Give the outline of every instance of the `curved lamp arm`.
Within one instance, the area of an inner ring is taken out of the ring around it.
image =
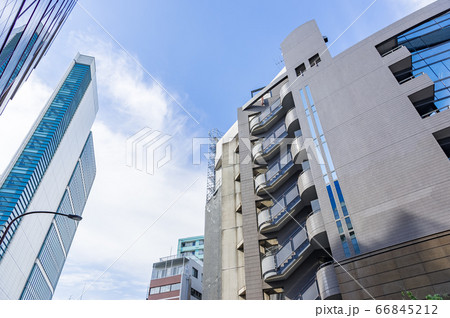
[[[4,230],[2,237],[0,239],[0,247],[3,242],[10,228],[15,221],[24,216],[32,214],[51,214],[64,216],[76,221],[81,221],[82,217],[78,215],[74,214],[65,214],[56,212],[46,211],[33,211],[31,212],[27,212],[22,214],[11,220]]]

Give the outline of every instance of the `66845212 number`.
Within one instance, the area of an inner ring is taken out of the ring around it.
[[[416,304],[414,305],[377,305],[375,309],[376,314],[386,314],[386,315],[390,314],[395,315],[399,314],[410,315],[414,314],[415,315],[438,315],[438,309],[437,305],[422,305]]]

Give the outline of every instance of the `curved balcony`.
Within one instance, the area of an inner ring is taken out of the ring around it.
[[[262,142],[255,143],[252,149],[252,154],[253,162],[260,164],[265,164],[265,162],[263,158],[262,157],[263,147]]]
[[[298,179],[298,187],[300,195],[305,202],[307,202],[311,201],[316,194],[315,190],[315,186],[312,175],[311,170],[309,166],[309,162],[307,161],[302,162],[303,170]]]
[[[314,208],[314,206],[318,206],[318,199],[311,202],[313,207],[313,211],[308,216],[306,222],[306,226],[308,233],[309,238],[313,246],[318,248],[329,247],[329,244],[324,223],[322,215],[319,207]]]
[[[275,129],[270,133],[261,141],[257,143],[253,146],[252,153],[252,157],[254,162],[260,164],[267,164],[267,161],[274,157],[278,152],[281,146],[286,144],[287,140],[284,138],[288,136],[288,134],[284,123]]]
[[[296,111],[295,107],[294,107],[287,112],[285,119],[285,124],[289,135],[293,135],[295,131],[299,130],[300,128],[300,126]]]
[[[255,189],[257,195],[262,195],[267,193],[265,192],[272,192],[278,188],[286,178],[290,177],[295,170],[297,169],[298,165],[295,165],[292,159],[290,152],[288,152],[278,161],[270,167],[266,173],[260,174],[255,178]]]
[[[253,134],[259,134],[264,132],[268,130],[275,123],[276,123],[279,118],[284,115],[285,111],[282,104],[280,99],[277,99],[272,105],[267,107],[258,115],[250,120],[250,132]]]
[[[280,97],[282,105],[288,109],[293,107],[295,106],[292,95],[292,92],[290,88],[290,84],[288,80],[281,88],[280,91]]]
[[[257,194],[263,191],[259,190],[265,186],[266,182],[266,178],[264,173],[262,174],[260,174],[255,177],[255,189]]]
[[[258,225],[260,233],[265,233],[277,230],[283,226],[290,217],[295,215],[298,211],[301,205],[301,200],[298,189],[297,184],[294,184],[293,186],[283,193],[280,197],[275,199],[272,207],[266,208],[262,210],[258,215]]]
[[[292,157],[294,161],[300,163],[308,160],[307,152],[304,137],[302,136],[298,136],[298,137],[294,139],[293,143],[291,145],[291,149],[290,149]]]
[[[264,256],[261,261],[261,267],[263,275],[263,279],[265,280],[273,276],[277,275],[275,259],[275,255],[270,255],[270,254]]]
[[[337,278],[333,262],[329,262],[321,265],[318,269],[316,275],[320,295],[322,300],[333,299],[341,299],[341,295]]]
[[[309,241],[306,230],[303,225],[283,244],[275,251],[263,257],[261,261],[263,277],[265,281],[272,281],[284,279],[290,275],[296,267],[302,263],[311,253],[313,249]]]

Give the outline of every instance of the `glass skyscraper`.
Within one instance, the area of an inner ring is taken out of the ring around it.
[[[4,228],[15,217],[29,211],[54,211],[66,214],[82,214],[95,177],[96,170],[92,136],[90,130],[98,110],[94,58],[78,54],[9,166],[0,180],[0,224]],[[73,220],[60,216],[37,214],[26,216],[13,224],[0,248],[0,299],[51,299],[62,269],[78,224]]]
[[[47,51],[53,40],[73,8],[77,1],[73,0],[5,0],[0,6],[0,114],[2,113],[8,101],[13,97],[23,81],[28,77],[31,72],[37,65],[42,57]]]

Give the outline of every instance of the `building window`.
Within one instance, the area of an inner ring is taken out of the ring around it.
[[[446,155],[448,159],[449,158],[450,160],[450,137],[449,137],[438,140],[439,144]]]
[[[304,63],[300,64],[297,68],[296,66],[295,70],[297,76],[303,75],[306,70],[305,64]]]
[[[178,267],[173,267],[171,270],[171,276],[173,276],[181,274],[182,270],[182,266],[176,266]]]
[[[198,245],[201,245],[199,246],[204,245],[204,240],[199,240],[198,243]]]
[[[182,252],[181,254],[184,256],[190,256],[194,255],[194,252],[192,251],[188,251],[190,252]]]
[[[350,236],[350,239],[352,243],[355,254],[360,254],[360,250],[359,245],[356,238],[355,233],[352,231],[349,232]]]
[[[450,62],[450,56],[448,53],[450,49],[450,33],[448,32],[450,24],[450,12],[448,11],[440,15],[422,23],[378,45],[377,48],[382,57],[388,55],[400,48],[405,47],[411,54],[408,58],[389,67],[400,84],[419,76],[423,73],[427,74],[434,83],[433,85],[410,98],[412,102],[422,118],[432,116],[445,110],[449,109],[450,93],[450,85],[448,80],[450,77],[450,70],[448,66]]]
[[[202,298],[202,293],[201,293],[196,290],[192,288],[191,289],[191,296],[195,297],[196,299],[201,300]]]
[[[160,293],[160,287],[153,287],[155,288],[151,288],[150,291],[150,295],[156,294]]]
[[[192,270],[192,275],[196,278],[198,278],[198,270],[197,269],[193,267]]]
[[[344,251],[344,253],[346,257],[350,257],[351,255],[350,250],[348,244],[348,243],[344,234],[341,234],[340,237],[341,241]]]
[[[450,158],[450,126],[446,128],[441,130],[433,134],[439,145],[449,160]]]
[[[173,291],[180,290],[181,286],[181,284],[179,283],[175,284],[172,284],[171,287],[171,291]]]
[[[169,285],[164,285],[166,286],[161,286],[160,289],[160,293],[170,292],[171,288],[171,286]]]
[[[316,66],[318,66],[318,63],[322,61],[321,60],[319,55],[318,53],[316,54],[310,58],[309,59],[309,63],[311,67]]]

